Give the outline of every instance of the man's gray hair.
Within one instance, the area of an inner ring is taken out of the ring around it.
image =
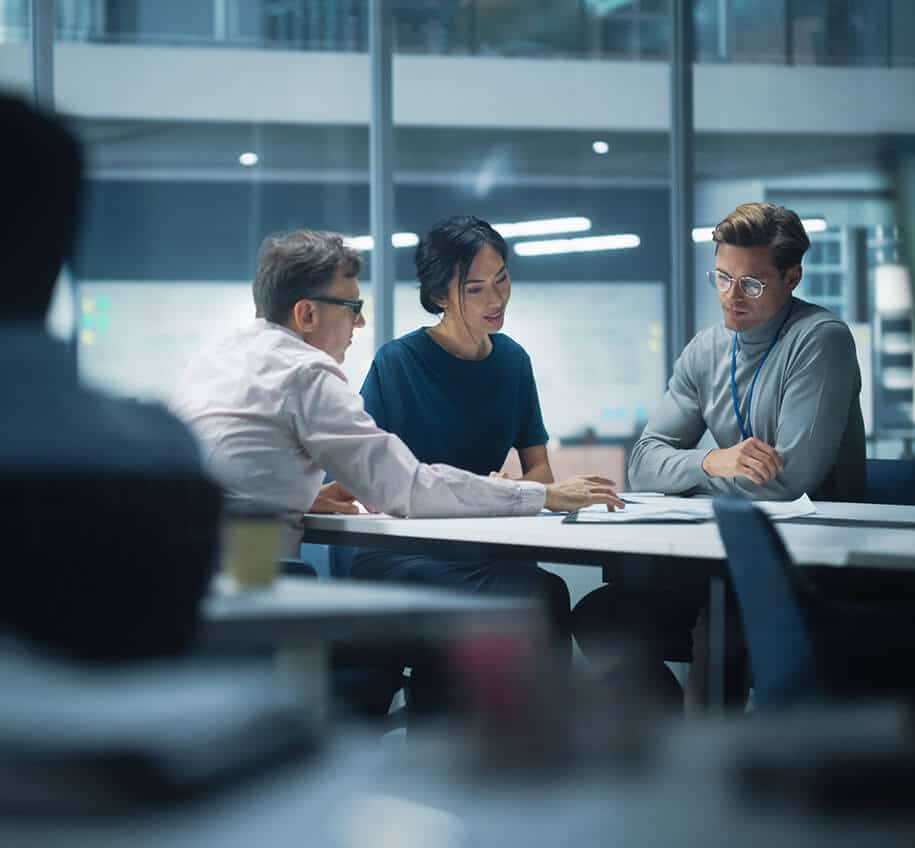
[[[257,316],[279,324],[286,324],[296,302],[324,293],[339,268],[346,277],[356,277],[361,270],[362,262],[360,252],[345,244],[339,233],[304,230],[273,234],[265,238],[259,249],[253,293]]]

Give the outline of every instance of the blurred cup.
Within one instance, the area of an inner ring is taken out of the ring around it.
[[[272,584],[277,575],[283,537],[283,524],[278,514],[270,512],[232,512],[224,517],[224,543],[223,571],[238,587],[245,588],[267,587]]]

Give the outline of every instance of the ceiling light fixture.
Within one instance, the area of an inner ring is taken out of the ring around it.
[[[238,158],[239,163],[243,166],[248,167],[254,166],[258,163],[259,159],[258,155],[256,153],[248,151],[240,154]]]
[[[416,246],[419,242],[419,238],[417,234],[412,232],[398,232],[391,235],[391,242],[393,247],[399,248]],[[373,249],[374,243],[373,237],[369,235],[361,235],[359,236],[347,237],[343,240],[347,245],[361,251],[368,251]]]
[[[823,218],[812,218],[810,219],[802,219],[802,223],[807,233],[811,233],[822,232],[828,229],[827,221]]]
[[[608,143],[603,140],[595,140],[592,144],[592,149],[594,153],[600,155],[604,155],[608,153],[610,148]]]
[[[590,219],[585,217],[568,217],[564,218],[542,219],[509,223],[496,223],[491,226],[505,238],[512,238],[554,234],[572,232],[581,232],[589,230],[592,224]]]
[[[614,234],[568,239],[559,239],[523,242],[519,243],[514,246],[515,253],[521,256],[535,256],[635,248],[640,245],[640,236],[632,234]]]

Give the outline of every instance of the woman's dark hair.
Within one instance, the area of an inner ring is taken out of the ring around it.
[[[469,269],[477,253],[487,244],[493,247],[505,261],[508,254],[507,244],[503,238],[487,221],[471,216],[454,216],[438,222],[422,239],[415,252],[416,273],[420,284],[420,301],[425,310],[433,314],[440,314],[444,310],[436,301],[447,300],[449,284],[457,268],[459,292],[463,293]]]

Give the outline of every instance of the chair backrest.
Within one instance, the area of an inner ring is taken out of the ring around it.
[[[866,472],[867,476],[865,502],[870,503],[905,505],[915,505],[915,460],[890,460],[868,459],[866,463]]]
[[[714,509],[727,556],[729,573],[737,597],[752,668],[755,703],[761,707],[783,706],[819,698],[823,693],[815,647],[805,604],[806,587],[802,578],[796,572],[782,541],[766,515],[743,498],[715,498]]]
[[[25,469],[0,471],[0,532],[3,538],[4,589],[0,594],[0,623],[38,644],[82,658],[109,661],[174,655],[190,648],[195,632],[200,604],[218,557],[222,496],[217,486],[199,472],[141,472],[135,469],[90,471]]]

